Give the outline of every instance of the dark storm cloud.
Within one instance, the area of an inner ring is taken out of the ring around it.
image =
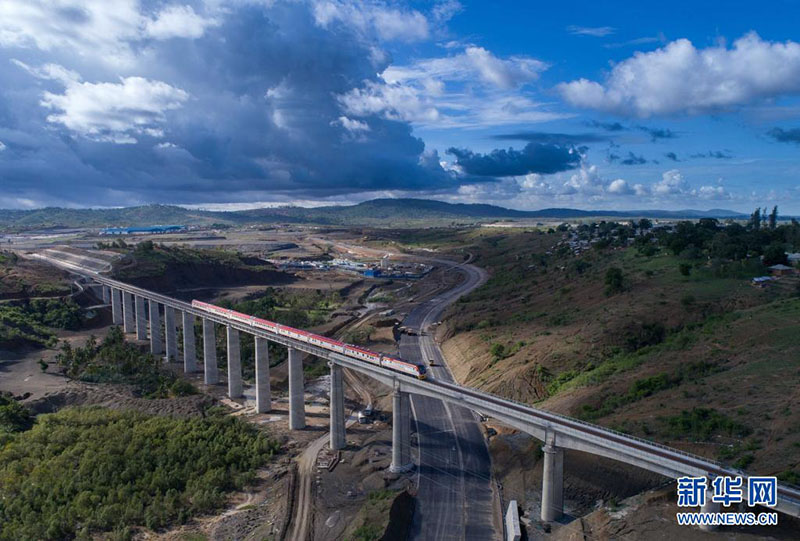
[[[692,158],[703,158],[726,159],[731,159],[732,155],[727,151],[721,151],[710,151],[703,153],[696,153],[689,156]]]
[[[661,139],[669,139],[676,138],[678,134],[667,128],[656,128],[640,125],[633,127],[629,127],[617,122],[602,122],[594,120],[586,122],[586,125],[604,130],[610,132],[620,132],[635,129],[643,132],[649,135],[652,142]]]
[[[767,132],[767,135],[779,142],[800,144],[800,128],[782,129],[784,128],[775,127]]]
[[[647,159],[640,155],[637,155],[629,151],[626,156],[621,156],[612,152],[609,152],[606,157],[610,163],[619,163],[622,165],[640,165],[648,163]],[[658,163],[657,161],[653,160],[652,163]]]
[[[672,161],[676,161],[674,162],[680,161],[675,152],[668,152],[664,154],[665,157]]]
[[[577,149],[558,145],[537,143],[529,143],[522,150],[508,149],[496,149],[487,154],[475,153],[466,149],[451,148],[446,151],[456,158],[456,164],[467,174],[479,177],[500,177],[524,175],[530,173],[551,174],[576,168],[580,165],[580,155]]]
[[[602,129],[611,132],[615,132],[624,131],[628,129],[619,122],[601,122],[594,120],[592,120],[585,123],[589,126]]]
[[[677,137],[676,133],[669,129],[655,128],[644,126],[637,126],[637,129],[646,133],[651,137],[651,141],[655,141],[661,139],[672,139]]]
[[[619,161],[624,165],[637,165],[646,164],[648,160],[644,158],[644,157],[640,155],[636,155],[632,152],[629,152],[627,156]]]
[[[377,77],[387,64],[376,61],[374,44],[344,24],[328,28],[317,26],[307,4],[279,3],[269,7],[251,5],[229,9],[220,24],[206,29],[202,38],[149,41],[132,72],[151,81],[162,81],[189,95],[180,107],[163,112],[163,132],[135,133],[135,144],[119,144],[98,140],[47,119],[54,111],[41,106],[42,91],[65,94],[63,82],[36,77],[10,61],[18,58],[34,68],[53,61],[79,73],[89,83],[116,83],[121,80],[112,67],[85,64],[83,58],[70,65],[69,54],[0,50],[0,140],[6,148],[0,152],[0,207],[26,200],[47,204],[114,205],[147,202],[182,203],[257,201],[284,194],[312,197],[378,190],[439,190],[490,178],[458,177],[442,169],[435,153],[426,153],[422,140],[414,136],[408,123],[372,115],[347,120],[336,96]],[[64,13],[64,18],[75,19],[75,13]]]
[[[573,134],[551,133],[545,132],[514,132],[516,133],[501,134],[491,137],[497,140],[514,140],[538,143],[552,144],[564,146],[575,145],[586,143],[607,142],[611,138],[605,135],[591,133]]]

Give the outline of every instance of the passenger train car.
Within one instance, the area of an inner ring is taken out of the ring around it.
[[[261,329],[298,340],[332,351],[368,362],[395,371],[411,375],[421,379],[426,379],[427,371],[424,365],[415,363],[376,352],[284,325],[199,301],[193,299],[192,306],[198,309],[241,322],[255,328]]]

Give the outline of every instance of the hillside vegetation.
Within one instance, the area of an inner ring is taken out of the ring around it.
[[[752,287],[750,278],[767,272],[758,256],[768,263],[786,250],[800,249],[800,224],[773,227],[723,226],[712,220],[651,232],[649,222],[635,228],[608,224],[544,231],[471,231],[451,233],[491,274],[489,282],[448,309],[439,333],[458,380],[496,393],[675,445],[757,471],[780,473],[787,478],[800,473],[795,459],[800,443],[800,409],[794,405],[800,367],[800,292],[797,277],[786,277],[764,289]],[[581,238],[594,240],[584,249],[568,244]]]
[[[255,469],[263,465],[278,449],[278,445],[251,425],[226,415],[209,415],[203,418],[181,419],[151,416],[131,411],[122,412],[93,407],[68,409],[39,417],[31,430],[14,434],[0,450],[0,541],[90,539],[102,532],[111,532],[114,539],[131,539],[133,527],[143,526],[152,530],[184,522],[192,516],[212,511],[224,504],[227,492],[241,488],[253,480]]]
[[[140,346],[127,342],[120,326],[112,326],[103,340],[99,344],[94,336],[90,336],[82,347],[73,347],[65,340],[56,356],[56,361],[68,377],[91,383],[119,383],[131,385],[135,393],[148,398],[166,398],[170,396],[181,396],[198,393],[196,389],[188,382],[179,378],[165,366],[163,360],[141,350]]]
[[[21,299],[31,297],[48,297],[63,296],[70,293],[70,284],[67,273],[55,269],[51,266],[41,262],[21,258],[12,252],[0,250],[0,300],[9,299]]]
[[[502,219],[573,218],[596,216],[635,216],[696,218],[705,217],[741,217],[738,213],[720,209],[705,211],[688,210],[676,211],[649,210],[645,211],[618,211],[604,210],[588,211],[564,208],[553,208],[534,211],[521,211],[485,204],[455,204],[431,200],[430,199],[376,199],[352,205],[332,206],[309,208],[291,206],[230,212],[194,210],[175,206],[153,205],[115,209],[75,209],[49,208],[30,210],[0,210],[0,229],[10,231],[21,231],[33,229],[156,225],[173,224],[225,227],[236,225],[266,223],[311,223],[325,225],[405,226],[410,227],[436,224],[444,226],[454,223],[469,223]]]
[[[166,246],[155,244],[151,241],[142,241],[130,249],[123,249],[124,256],[114,264],[114,278],[143,287],[159,291],[171,291],[182,288],[201,287],[219,287],[250,284],[267,284],[276,285],[289,283],[295,280],[293,275],[276,270],[271,264],[254,258],[245,257],[235,251],[219,250],[207,250],[176,246]]]
[[[81,327],[83,320],[81,308],[71,299],[62,300],[58,299],[34,299],[26,302],[16,302],[12,304],[0,304],[0,349],[15,350],[23,346],[40,346],[53,347],[57,344],[56,330],[76,330]]]

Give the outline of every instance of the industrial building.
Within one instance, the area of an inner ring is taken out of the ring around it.
[[[101,235],[136,235],[157,234],[172,233],[186,230],[186,226],[182,225],[153,225],[155,226],[137,227],[115,227],[102,229],[100,232]]]

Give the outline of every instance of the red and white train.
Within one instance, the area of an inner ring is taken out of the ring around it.
[[[424,365],[393,357],[339,341],[284,325],[199,301],[193,299],[192,306],[198,309],[226,317],[235,320],[253,327],[265,330],[311,344],[393,370],[414,376],[420,379],[425,379],[427,371]]]

